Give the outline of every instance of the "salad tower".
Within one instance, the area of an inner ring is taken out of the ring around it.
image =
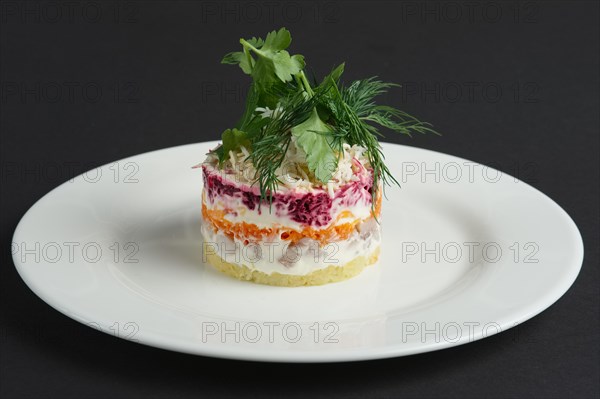
[[[243,114],[235,126],[222,132],[222,144],[211,150],[202,164],[204,183],[202,201],[204,256],[215,268],[238,279],[273,285],[288,286],[316,285],[339,281],[352,277],[377,260],[380,248],[380,210],[383,184],[397,183],[386,166],[379,140],[381,127],[403,134],[435,132],[431,126],[396,108],[375,103],[374,98],[396,85],[380,81],[374,77],[355,81],[346,86],[341,81],[344,64],[338,66],[319,82],[306,76],[304,56],[290,54],[287,50],[291,43],[291,33],[283,28],[267,34],[266,38],[241,39],[242,50],[225,55],[221,63],[237,65],[252,78]]]

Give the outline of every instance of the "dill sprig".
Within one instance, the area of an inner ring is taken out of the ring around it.
[[[365,153],[373,170],[373,182],[370,195],[375,199],[379,185],[380,180],[385,184],[398,183],[385,164],[385,158],[377,137],[382,135],[375,127],[368,124],[360,115],[368,116],[374,107],[372,101],[374,97],[384,92],[385,86],[375,81],[351,85],[351,92],[338,87],[334,79],[330,83],[329,96],[323,106],[327,107],[333,116],[334,126],[334,146],[339,148],[345,143],[362,146],[366,149]]]

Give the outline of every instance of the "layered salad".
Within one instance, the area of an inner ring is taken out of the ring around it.
[[[383,185],[396,182],[386,166],[378,139],[380,127],[404,134],[434,132],[431,126],[393,107],[376,104],[373,99],[395,85],[372,78],[358,80],[346,85],[341,82],[344,64],[339,65],[320,81],[306,77],[304,56],[290,54],[287,50],[291,43],[291,33],[283,28],[267,34],[266,38],[241,39],[242,51],[228,53],[221,62],[238,65],[251,79],[243,115],[235,126],[222,132],[222,143],[208,153],[205,161],[200,164],[203,174],[202,212],[203,258],[217,269],[237,279],[278,286],[322,285],[351,278],[377,261],[380,251],[381,235],[380,230]]]

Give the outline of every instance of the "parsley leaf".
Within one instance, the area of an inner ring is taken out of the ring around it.
[[[247,133],[243,131],[234,128],[225,130],[222,134],[222,144],[217,150],[217,154],[219,157],[219,162],[221,163],[225,161],[229,155],[229,151],[236,151],[242,146],[249,150],[251,149],[251,142]]]
[[[254,38],[246,40],[241,38],[240,42],[243,46],[243,52],[233,52],[226,55],[221,62],[225,64],[238,64],[244,73],[251,75],[256,83],[261,86],[267,87],[279,81],[284,82],[289,82],[293,80],[294,75],[298,74],[305,66],[304,57],[301,55],[290,55],[286,50],[291,43],[291,36],[289,30],[282,28],[278,31],[272,31],[267,35],[265,40]]]
[[[224,56],[221,62],[223,64],[238,64],[245,74],[251,74],[254,63],[254,61],[250,55],[248,48],[244,47],[244,51],[240,52],[230,52]],[[253,37],[246,41],[249,45],[254,47],[259,48],[264,45],[264,41],[260,38]]]
[[[306,154],[306,158],[309,169],[321,182],[325,183],[329,181],[333,173],[337,168],[337,159],[332,149],[328,139],[331,132],[331,128],[321,120],[315,108],[308,119],[291,129],[292,134],[296,139],[296,143],[303,149]]]

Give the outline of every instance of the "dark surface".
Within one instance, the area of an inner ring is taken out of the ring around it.
[[[259,396],[395,397],[400,396],[599,397],[599,295],[598,260],[599,10],[597,2],[488,2],[490,9],[459,2],[452,8],[440,2],[428,2],[425,15],[413,14],[416,2],[346,3],[284,2],[279,5],[208,2],[56,2],[44,3],[2,2],[1,55],[2,106],[1,125],[1,225],[2,261],[0,271],[0,398],[69,397],[198,397]],[[217,138],[241,114],[240,93],[248,82],[236,67],[219,65],[221,55],[236,48],[241,36],[261,35],[284,24],[293,32],[293,52],[304,54],[318,77],[343,60],[347,62],[346,80],[378,74],[382,79],[406,83],[384,99],[435,124],[444,137],[421,136],[410,140],[389,135],[387,140],[445,152],[486,164],[520,177],[558,202],[576,222],[585,241],[585,258],[581,274],[566,295],[542,314],[512,330],[472,344],[418,356],[349,364],[315,365],[256,364],[183,355],[138,345],[96,332],[61,315],[35,296],[16,274],[10,255],[10,238],[20,218],[33,203],[58,184],[90,168],[145,151]],[[406,89],[415,85],[437,88],[436,93],[407,94]],[[456,84],[464,90],[458,101],[454,101]],[[94,85],[101,87],[102,95],[95,100]],[[495,9],[502,9],[502,16],[495,22]],[[503,93],[496,98],[493,87],[500,87]],[[94,4],[100,4],[101,16],[95,14]],[[52,4],[62,7],[58,18]],[[56,100],[56,86],[61,87],[61,96]],[[462,17],[454,19],[457,5]],[[75,86],[72,98],[67,86]],[[474,84],[472,96],[466,90]]]

